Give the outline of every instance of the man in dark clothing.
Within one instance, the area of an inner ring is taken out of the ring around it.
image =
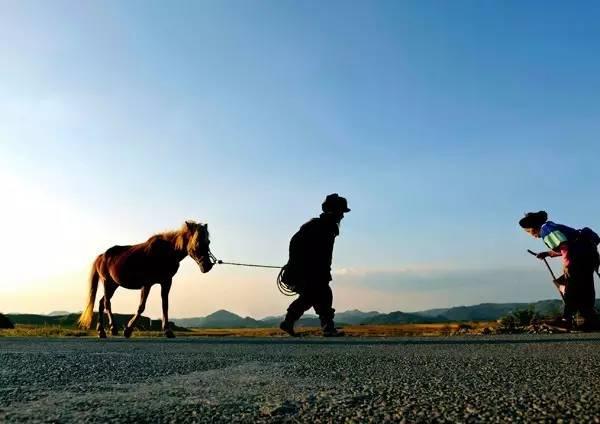
[[[285,272],[288,283],[294,286],[299,296],[289,307],[285,319],[280,325],[280,329],[295,337],[294,324],[311,306],[319,316],[324,336],[338,336],[344,334],[336,330],[333,319],[335,311],[332,307],[333,299],[332,290],[328,283],[332,280],[331,269],[333,250],[335,239],[339,234],[339,225],[345,213],[350,212],[346,199],[336,194],[330,194],[322,205],[323,213],[317,218],[312,219],[303,225],[290,241],[289,259]]]

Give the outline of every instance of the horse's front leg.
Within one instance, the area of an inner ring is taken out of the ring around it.
[[[164,333],[167,338],[174,338],[175,336],[169,325],[168,311],[169,301],[169,293],[171,288],[172,280],[161,284],[162,309],[163,313],[162,320],[162,328]]]
[[[112,310],[111,299],[115,292],[118,286],[115,282],[108,280],[104,282],[105,293],[104,298],[105,309],[108,316],[111,333],[112,336],[118,336],[118,329],[115,324]]]
[[[140,303],[137,312],[128,323],[124,330],[124,335],[127,339],[132,335],[133,329],[137,321],[144,311],[150,290],[151,286],[144,286],[141,290]]]

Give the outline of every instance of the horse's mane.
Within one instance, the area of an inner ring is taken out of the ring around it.
[[[149,241],[157,239],[161,239],[167,241],[173,245],[176,250],[186,250],[186,245],[189,240],[189,236],[192,235],[189,229],[188,222],[191,223],[198,224],[194,221],[188,221],[182,225],[179,230],[174,230],[158,233],[149,238],[148,242]]]

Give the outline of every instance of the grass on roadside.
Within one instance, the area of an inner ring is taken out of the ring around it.
[[[64,327],[56,325],[45,325],[41,326],[17,324],[14,329],[0,329],[0,337],[87,337],[97,337],[97,332],[94,330],[83,330],[78,328],[68,327]],[[162,337],[163,333],[159,331],[134,331],[133,337]],[[190,332],[176,332],[177,337],[190,335]],[[118,336],[122,338],[123,334],[121,329]]]
[[[417,324],[377,325],[362,325],[344,326],[343,330],[349,337],[397,337],[420,336],[426,337],[447,336],[459,333],[477,334],[486,328],[496,328],[496,322],[473,322],[469,323]],[[0,337],[97,337],[96,330],[83,330],[69,327],[49,326],[17,325],[15,329],[8,329],[0,330]],[[233,329],[193,329],[187,332],[176,332],[177,337],[287,337],[279,328],[235,328]],[[319,327],[299,327],[297,332],[304,336],[318,336],[322,334]],[[156,331],[135,331],[132,337],[163,337],[162,332]],[[122,338],[122,329],[118,337]]]
[[[0,337],[81,337],[93,334],[89,331],[55,325],[48,326],[20,325],[16,325],[14,329],[0,329]]]

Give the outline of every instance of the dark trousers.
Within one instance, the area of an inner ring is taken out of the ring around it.
[[[585,320],[596,320],[595,301],[594,276],[594,270],[589,268],[581,268],[569,266],[566,273],[567,281],[566,290],[564,295],[565,299],[564,316],[568,319],[572,318],[578,311]]]
[[[312,307],[318,315],[321,321],[321,325],[324,326],[332,323],[334,317],[335,311],[332,307],[333,299],[332,291],[328,283],[323,282],[305,288],[300,292],[299,297],[290,304],[287,311],[286,320],[292,322],[296,321],[308,310]]]
[[[592,252],[587,246],[577,243],[572,248],[572,261],[565,271],[566,283],[564,317],[570,320],[578,311],[586,321],[597,321],[597,316],[595,306],[595,298],[594,275],[596,263],[596,256],[595,248]]]

